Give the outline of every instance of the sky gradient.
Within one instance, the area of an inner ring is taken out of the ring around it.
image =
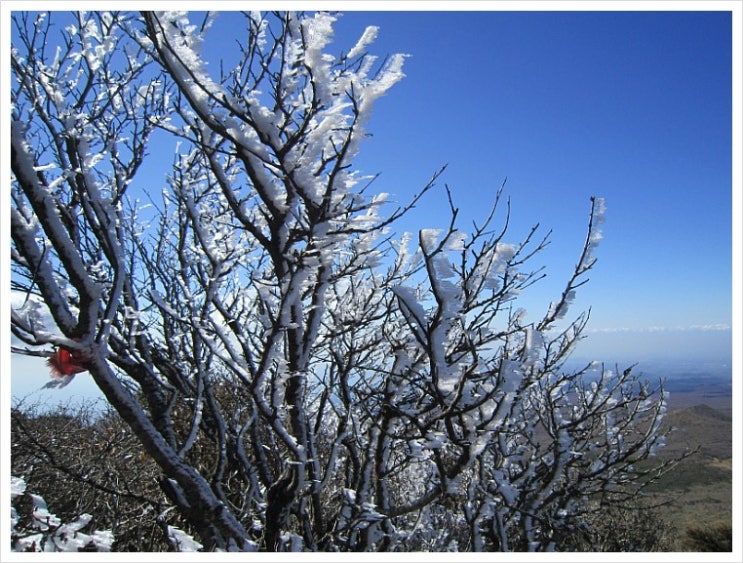
[[[401,231],[446,227],[449,221],[444,184],[448,184],[460,209],[459,224],[464,230],[487,215],[498,187],[508,178],[505,191],[512,204],[511,226],[505,242],[519,242],[536,222],[544,235],[551,230],[551,245],[531,262],[534,269],[544,266],[548,277],[519,298],[531,321],[541,318],[551,300],[557,299],[578,257],[585,235],[591,196],[605,197],[607,210],[597,264],[567,317],[591,307],[591,321],[576,356],[612,362],[685,357],[730,361],[732,313],[732,37],[730,12],[382,12],[346,11],[337,21],[332,53],[350,50],[367,25],[379,26],[379,36],[369,51],[380,56],[406,52],[405,78],[378,102],[367,129],[371,135],[355,164],[364,172],[381,174],[374,187],[405,203],[444,165],[448,166],[437,187],[397,226]],[[222,14],[206,38],[206,55],[214,60],[231,50],[244,33],[243,19]],[[13,371],[38,371],[39,360],[14,358]],[[154,154],[141,173],[150,173],[173,158]]]

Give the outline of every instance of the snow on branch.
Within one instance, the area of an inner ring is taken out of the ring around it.
[[[569,307],[576,297],[576,289],[589,280],[580,278],[594,266],[596,262],[594,252],[603,236],[600,226],[604,223],[606,207],[604,198],[592,197],[590,215],[587,236],[580,257],[568,282],[559,300],[550,304],[550,308],[545,316],[540,322],[539,326],[540,330],[544,330],[551,326],[555,321],[564,318],[568,311]]]
[[[41,496],[26,492],[26,484],[23,478],[11,476],[11,550],[15,552],[76,552],[93,549],[98,552],[110,552],[114,541],[114,534],[109,530],[97,530],[87,533],[82,532],[94,518],[89,514],[81,514],[73,522],[65,523],[49,510],[46,501]],[[24,496],[31,500],[32,508],[30,518],[25,514],[19,514],[17,505]]]

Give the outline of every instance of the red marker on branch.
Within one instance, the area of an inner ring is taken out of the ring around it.
[[[75,353],[63,348],[59,348],[54,354],[47,359],[47,364],[50,368],[51,376],[56,379],[63,379],[67,377],[71,377],[78,373],[87,371],[86,360]]]

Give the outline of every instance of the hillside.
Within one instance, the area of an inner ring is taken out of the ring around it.
[[[692,406],[673,409],[668,413],[665,422],[666,427],[672,428],[672,433],[667,442],[666,455],[679,453],[686,449],[694,449],[699,448],[699,456],[705,460],[714,459],[728,459],[732,457],[732,417],[727,413],[712,407],[705,403],[701,403]]]
[[[715,401],[721,408],[715,408],[706,403],[701,403],[673,408],[673,403],[664,423],[666,427],[673,429],[667,440],[667,445],[659,456],[665,459],[674,458],[689,450],[697,451],[682,461],[679,465],[648,490],[653,493],[654,499],[668,504],[662,508],[662,516],[672,526],[674,537],[682,537],[690,527],[698,527],[708,529],[717,524],[731,525],[732,513],[732,418],[723,401]],[[677,397],[677,403],[691,402],[692,396]]]

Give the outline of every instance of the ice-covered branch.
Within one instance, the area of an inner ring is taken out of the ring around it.
[[[606,206],[603,198],[591,197],[591,208],[587,235],[579,259],[569,280],[559,300],[551,304],[548,312],[539,324],[540,330],[544,330],[548,328],[557,320],[564,318],[568,311],[570,304],[574,301],[577,288],[586,283],[588,279],[581,279],[596,263],[594,252],[603,236],[600,226],[604,221]]]

